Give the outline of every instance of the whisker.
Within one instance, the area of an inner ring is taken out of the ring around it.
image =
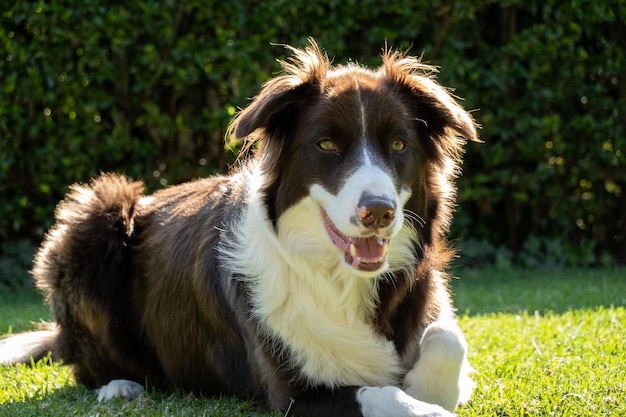
[[[407,224],[413,227],[414,227],[414,223],[417,223],[420,227],[424,227],[426,225],[426,221],[419,215],[416,213],[408,209],[404,209],[404,212]]]

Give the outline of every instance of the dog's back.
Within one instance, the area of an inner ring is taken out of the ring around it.
[[[140,201],[135,219],[135,238],[132,242],[133,260],[137,275],[134,287],[143,332],[159,360],[165,376],[164,382],[183,389],[212,394],[225,392],[245,396],[261,395],[262,388],[254,383],[250,368],[246,344],[242,338],[241,324],[248,322],[247,309],[233,307],[244,302],[242,292],[237,291],[238,284],[222,266],[220,249],[233,233],[232,229],[243,209],[246,190],[243,173],[203,179],[162,190]]]

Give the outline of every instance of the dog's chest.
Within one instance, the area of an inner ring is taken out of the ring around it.
[[[353,295],[348,295],[350,291],[365,292],[369,290],[361,288],[319,288],[313,289],[291,282],[291,286],[283,287],[283,283],[268,283],[269,280],[255,284],[255,312],[263,326],[286,347],[291,361],[291,366],[301,378],[313,385],[322,384],[328,386],[359,385],[386,385],[396,383],[400,372],[399,359],[393,344],[375,331],[366,316],[367,307],[353,304]],[[312,274],[300,279],[316,280],[322,278]]]
[[[324,253],[324,249],[311,244],[309,250],[294,250],[295,246],[309,243],[290,243],[288,238],[276,236],[271,227],[256,210],[251,209],[240,226],[229,256],[229,268],[244,278],[250,291],[253,313],[260,323],[263,331],[269,333],[278,345],[269,347],[283,358],[288,357],[290,362],[284,365],[293,369],[301,380],[312,385],[338,386],[349,385],[385,385],[397,383],[401,370],[400,360],[393,343],[375,330],[371,322],[371,317],[376,305],[376,284],[375,280],[351,275],[347,269],[339,267],[336,254]]]

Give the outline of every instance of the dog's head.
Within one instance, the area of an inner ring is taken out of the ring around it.
[[[231,127],[236,137],[260,140],[258,154],[267,179],[264,194],[269,216],[278,227],[282,215],[305,200],[310,210],[308,223],[319,225],[326,240],[354,271],[379,274],[386,268],[389,244],[404,226],[414,231],[420,241],[415,250],[442,238],[448,227],[455,191],[452,181],[458,170],[463,141],[460,137],[477,140],[474,121],[431,76],[434,69],[398,52],[384,52],[382,65],[376,72],[355,64],[332,67],[327,57],[312,40],[310,47],[303,50],[290,48],[294,55],[289,62],[283,63],[285,74],[269,80],[253,102],[239,114]]]

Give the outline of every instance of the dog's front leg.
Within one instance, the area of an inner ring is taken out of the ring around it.
[[[372,387],[353,387],[331,388],[320,388],[309,391],[291,399],[288,407],[284,407],[286,416],[304,416],[308,417],[331,416],[354,417],[450,417],[454,415],[437,405],[422,402],[408,395],[401,389],[394,386]]]
[[[455,321],[450,319],[433,322],[426,329],[420,343],[420,355],[418,360],[411,371],[407,373],[404,382],[404,391],[414,398],[428,403],[437,404],[450,411],[454,411],[458,404],[468,400],[474,385],[468,375],[471,369],[467,360],[467,344],[463,335]]]
[[[454,415],[438,405],[418,400],[404,392],[403,390],[394,386],[387,386],[383,387],[363,387],[358,390],[356,396],[363,417],[451,417]]]
[[[136,397],[143,392],[143,386],[136,382],[123,379],[116,379],[111,381],[97,390],[98,396],[98,401],[107,401],[112,399],[121,398],[131,399]]]

